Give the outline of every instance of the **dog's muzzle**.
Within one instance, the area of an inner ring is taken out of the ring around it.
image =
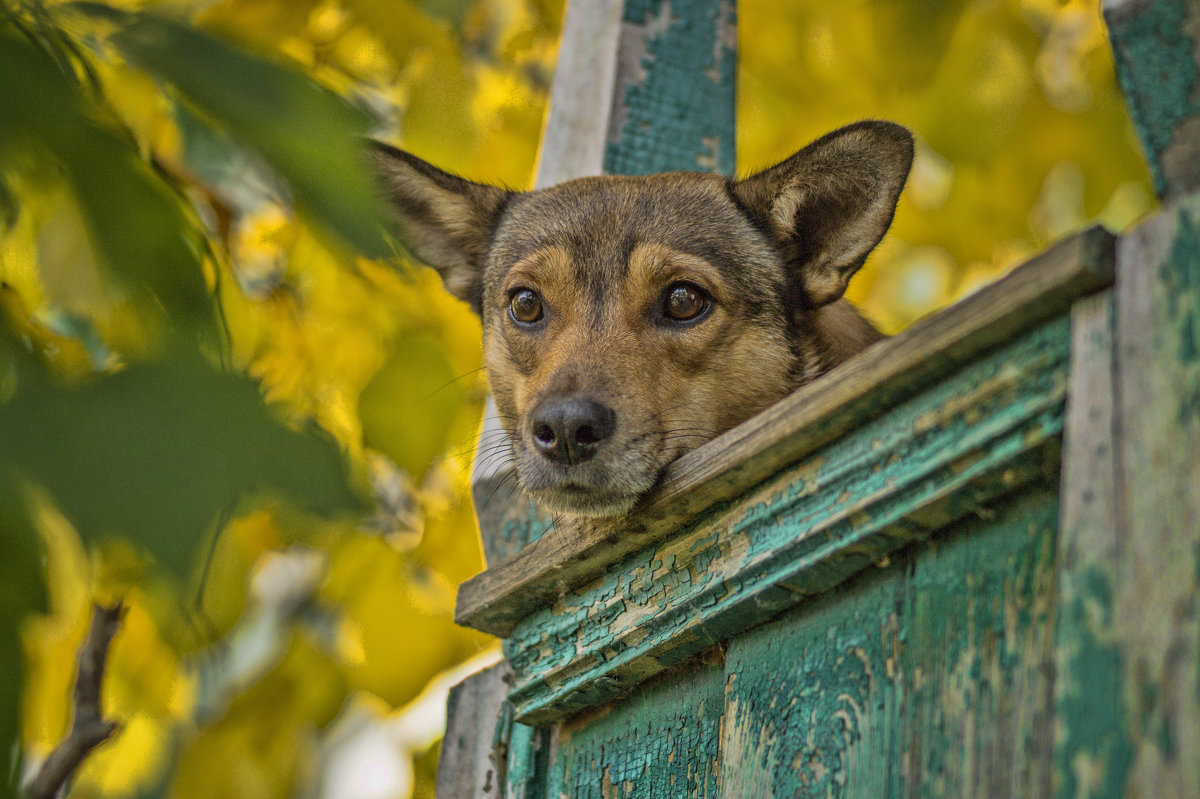
[[[550,397],[543,399],[535,409],[530,421],[531,439],[536,450],[547,459],[559,465],[572,466],[590,460],[598,449],[613,433],[616,427],[616,414],[611,408],[588,398],[576,397]]]

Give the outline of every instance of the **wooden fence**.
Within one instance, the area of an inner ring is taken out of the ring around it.
[[[529,503],[494,490],[508,475],[478,468],[475,494],[489,569],[459,589],[459,622],[504,637],[506,661],[454,689],[438,779],[438,797],[946,797],[1200,797],[1200,193],[1200,4],[1192,0],[1110,0],[1105,9],[1120,76],[1164,209],[1120,238],[1095,228],[1060,243],[982,291],[870,350],[673,465],[661,490],[638,518],[555,530]],[[736,36],[734,0],[578,0],[570,4],[537,183],[543,186],[583,174],[732,169]]]

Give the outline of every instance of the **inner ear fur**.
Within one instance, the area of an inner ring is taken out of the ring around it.
[[[444,171],[405,151],[377,142],[371,142],[370,154],[371,164],[382,185],[385,196],[394,212],[401,239],[417,258],[436,269],[451,293],[469,304],[476,313],[480,313],[482,297],[482,273],[487,250],[493,234],[512,192],[498,187],[473,182]]]
[[[760,225],[771,233],[787,264],[793,297],[789,298],[800,307],[816,308],[841,298],[849,281],[887,231],[912,163],[914,149],[912,136],[906,128],[890,122],[870,120],[850,125],[823,136],[782,162],[733,184],[734,194]]]

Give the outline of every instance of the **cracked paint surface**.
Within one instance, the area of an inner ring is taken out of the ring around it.
[[[560,730],[548,797],[567,799],[613,799],[617,797],[712,798],[719,797],[719,743],[724,704],[724,672],[720,665],[704,664],[678,672],[644,687],[624,701],[617,712],[604,712],[564,724]]]
[[[1045,743],[1052,675],[1047,666],[1053,654],[1054,537],[1058,498],[1044,488],[1027,492],[997,507],[993,520],[970,519],[898,558],[890,569],[865,573],[845,586],[731,642],[727,653],[726,712],[722,750],[726,795],[764,797],[937,796],[984,797],[1044,795],[1051,779]]]
[[[647,174],[683,170],[733,175],[736,168],[734,128],[737,60],[736,11],[734,2],[706,3],[682,0],[627,0],[624,6],[618,73],[604,161],[606,174]]]
[[[1180,0],[1128,0],[1114,5],[1105,14],[1115,58],[1115,67],[1159,195],[1178,195],[1200,183],[1200,72],[1197,65],[1197,40],[1200,36],[1200,11],[1195,4]]]

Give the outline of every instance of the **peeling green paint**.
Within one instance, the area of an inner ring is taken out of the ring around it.
[[[543,799],[546,795],[546,780],[548,775],[552,741],[550,731],[534,728],[513,721],[509,735],[507,758],[508,764],[503,799]]]
[[[554,520],[552,516],[538,512],[534,505],[534,513],[528,517],[506,520],[502,530],[502,537],[505,541],[516,542],[516,549],[519,549],[539,539],[554,526]]]
[[[1159,0],[1135,2],[1131,0],[1106,15],[1115,57],[1115,66],[1134,124],[1146,153],[1157,191],[1161,197],[1169,191],[1169,181],[1163,165],[1163,158],[1180,128],[1189,118],[1200,115],[1200,92],[1195,91],[1198,75],[1194,51],[1196,44],[1189,36],[1189,4],[1180,0]]]
[[[1056,795],[1062,799],[1084,796],[1100,799],[1125,796],[1125,778],[1133,760],[1133,748],[1125,736],[1128,726],[1122,707],[1122,668],[1120,648],[1100,640],[1100,632],[1111,627],[1113,597],[1107,576],[1099,568],[1085,569],[1078,579],[1078,587],[1070,601],[1061,606],[1059,624],[1066,632],[1073,650],[1068,674],[1062,675],[1066,689],[1058,696],[1057,721],[1065,732],[1055,754],[1059,779]]]
[[[722,742],[724,788],[728,796],[827,797],[892,796],[998,797],[1045,794],[1050,774],[1035,745],[1048,713],[1044,700],[1051,679],[1046,665],[1052,655],[1053,545],[1058,503],[1052,490],[1032,490],[996,507],[992,520],[967,519],[895,559],[887,569],[867,572],[827,594],[731,642],[727,654],[727,714]]]
[[[736,11],[734,2],[671,2],[667,0],[627,0],[624,5],[621,48],[619,76],[604,161],[606,174],[648,174],[678,170],[711,172],[732,175],[736,167],[734,127],[736,83]]]
[[[511,471],[506,471],[501,474],[474,483],[472,488],[486,564],[495,565],[544,535],[554,526],[554,518],[542,510],[519,489],[515,481],[516,475]]]
[[[1179,423],[1185,427],[1192,422],[1200,422],[1200,329],[1195,318],[1200,305],[1200,229],[1185,208],[1178,210],[1176,231],[1167,257],[1159,264],[1158,273],[1166,300],[1166,323],[1175,337],[1175,353],[1183,378],[1178,387]]]
[[[610,799],[614,797],[718,797],[719,793],[719,735],[724,706],[724,672],[719,664],[689,668],[646,686],[622,702],[620,708],[565,725],[560,731],[548,796],[575,799]]]

